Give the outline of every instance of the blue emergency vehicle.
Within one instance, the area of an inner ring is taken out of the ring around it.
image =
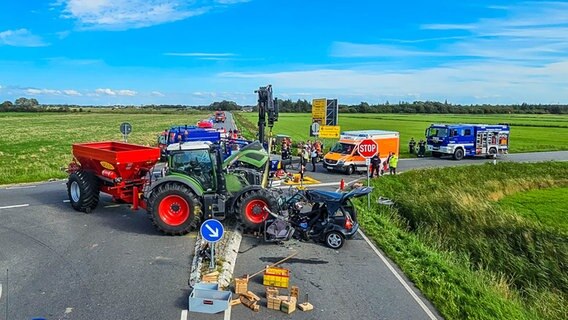
[[[427,150],[431,152],[433,157],[440,157],[446,155],[450,155],[456,160],[460,160],[466,157],[481,156],[485,156],[489,158],[508,153],[509,147],[509,139],[510,129],[508,125],[504,124],[495,125],[481,124],[432,124],[425,132],[426,136]]]

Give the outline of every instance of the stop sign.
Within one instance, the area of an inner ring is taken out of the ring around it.
[[[377,143],[373,140],[369,139],[364,139],[359,145],[359,154],[364,157],[367,158],[372,158],[378,151],[378,147]]]

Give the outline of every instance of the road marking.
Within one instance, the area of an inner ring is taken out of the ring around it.
[[[8,209],[13,208],[26,207],[30,205],[28,204],[19,204],[21,205],[16,205],[6,206],[0,207],[0,209]]]
[[[369,245],[376,254],[385,264],[394,275],[397,279],[404,287],[425,312],[431,320],[437,320],[437,318],[434,314],[424,303],[416,294],[402,277],[383,255],[360,229],[357,229],[359,233]]]
[[[188,318],[188,310],[183,310],[182,309],[181,314],[180,320],[187,320]]]
[[[67,200],[63,200],[63,203],[69,203],[70,201],[68,198]]]
[[[6,190],[19,189],[35,188],[36,186],[37,185],[33,185],[29,186],[21,186],[7,187]]]

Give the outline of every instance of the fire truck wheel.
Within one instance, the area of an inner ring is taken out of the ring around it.
[[[157,188],[151,195],[148,201],[148,213],[155,227],[162,232],[169,235],[183,235],[188,233],[197,223],[196,211],[198,211],[199,201],[195,195],[190,189],[183,185],[178,183],[165,183]]]
[[[497,155],[497,151],[496,148],[490,148],[488,153],[486,157],[486,158],[491,159],[492,159]]]
[[[459,148],[455,150],[453,157],[453,159],[458,160],[462,160],[464,156],[464,152],[462,148]]]
[[[275,210],[277,207],[276,199],[267,191],[263,189],[247,192],[240,196],[236,203],[236,214],[241,223],[245,228],[252,229],[258,229],[263,225],[265,220],[268,218],[269,212],[264,209],[264,206],[271,210]]]
[[[67,185],[68,197],[73,208],[78,211],[89,213],[98,206],[99,196],[98,178],[91,173],[80,170],[69,175]]]

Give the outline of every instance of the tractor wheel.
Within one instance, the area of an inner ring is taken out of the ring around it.
[[[464,150],[461,148],[459,148],[455,150],[453,157],[454,160],[458,160],[458,161],[463,159],[464,157]]]
[[[263,225],[264,221],[268,218],[269,214],[264,208],[265,206],[271,210],[275,210],[277,207],[276,199],[267,191],[262,189],[244,193],[237,201],[236,210],[237,217],[245,228],[252,229],[257,229]]]
[[[91,173],[80,170],[69,175],[67,186],[69,200],[73,208],[78,211],[89,213],[98,206],[99,198],[99,191],[98,178]]]
[[[198,222],[195,213],[200,209],[195,209],[200,205],[199,201],[193,192],[184,185],[176,183],[165,183],[152,193],[148,201],[148,213],[153,223],[157,229],[168,235],[183,235],[188,233]]]

